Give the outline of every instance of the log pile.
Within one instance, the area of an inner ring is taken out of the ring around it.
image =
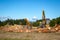
[[[26,29],[21,25],[15,25],[11,26],[5,27],[0,27],[0,31],[1,30],[9,32],[41,32],[45,33],[52,32],[60,32],[60,25],[57,27],[52,28],[54,27],[50,28],[52,27],[41,28],[36,28],[38,27],[34,28],[34,27],[30,30],[26,28]]]

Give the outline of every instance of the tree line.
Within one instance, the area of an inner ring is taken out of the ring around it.
[[[17,20],[12,19],[8,19],[4,21],[0,21],[0,26],[3,26],[7,24],[12,25],[16,24],[19,25],[27,25],[25,19],[15,19]],[[56,17],[58,18],[55,18],[51,20],[50,21],[49,25],[52,27],[56,25],[54,24],[59,24],[60,26],[60,17]],[[39,20],[34,21],[36,22],[32,22],[28,21],[33,25],[31,26],[39,26],[41,24],[39,23],[43,21],[41,19]]]
[[[52,27],[56,25],[54,24],[56,24],[60,25],[60,17],[56,17],[58,18],[55,18],[51,20],[50,21],[50,26],[52,26]]]

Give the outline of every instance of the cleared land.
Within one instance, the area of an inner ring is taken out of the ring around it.
[[[25,33],[21,33],[9,32],[0,31],[0,40],[60,40],[60,33],[59,32],[57,33],[39,33],[35,32],[29,33],[23,32]]]

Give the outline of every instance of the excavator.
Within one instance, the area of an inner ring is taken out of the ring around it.
[[[30,30],[31,28],[32,30],[32,25],[28,20],[27,18],[23,19],[25,20],[27,27],[26,28]]]

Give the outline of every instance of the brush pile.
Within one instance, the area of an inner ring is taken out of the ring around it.
[[[32,29],[27,29],[26,26],[24,27],[21,25],[12,25],[14,26],[10,25],[6,25],[2,27],[0,27],[0,31],[1,30],[9,32],[41,32],[45,33],[52,32],[60,32],[60,25],[56,27],[52,28],[54,27],[52,27],[40,28],[34,27],[36,28],[32,27]]]

